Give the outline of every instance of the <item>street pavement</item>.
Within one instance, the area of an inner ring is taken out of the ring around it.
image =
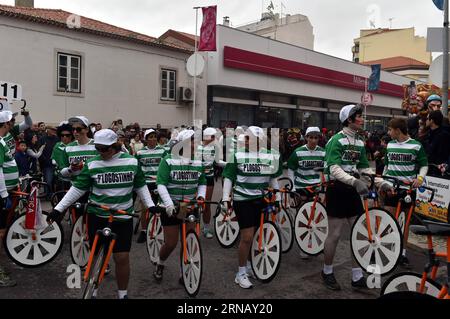
[[[234,283],[235,274],[238,268],[237,261],[237,245],[229,249],[222,248],[215,237],[211,239],[201,238],[203,257],[203,276],[198,299],[359,299],[376,299],[379,295],[381,289],[372,289],[364,291],[354,291],[351,287],[351,254],[349,242],[350,228],[346,227],[338,246],[334,264],[335,276],[343,289],[337,292],[327,289],[322,283],[320,274],[323,264],[323,254],[306,260],[300,258],[300,251],[295,241],[290,252],[282,255],[281,265],[277,275],[270,283],[262,283],[252,279],[254,285],[253,289],[243,289]],[[66,299],[76,299],[81,297],[82,289],[69,289],[66,282],[68,277],[67,268],[72,262],[70,257],[69,238],[70,240],[69,225],[64,221],[65,236],[62,251],[52,262],[38,268],[22,268],[11,262],[3,251],[0,254],[0,262],[17,282],[17,286],[10,288],[0,288],[0,298],[27,299],[57,298]],[[163,281],[159,284],[154,281],[152,275],[154,268],[148,257],[145,244],[137,244],[134,236],[131,254],[131,274],[128,292],[130,299],[183,299],[188,297],[183,287],[178,283],[179,273],[179,245],[169,258],[165,268]],[[112,271],[105,279],[100,288],[98,298],[117,299],[117,294],[114,271],[114,264],[112,261]],[[412,247],[408,253],[414,271],[421,272],[426,259],[424,252]],[[220,200],[221,188],[218,181],[213,200]],[[49,202],[43,202],[44,210],[50,209]],[[382,284],[391,274],[381,278]],[[398,266],[395,272],[405,271]],[[441,269],[440,274],[446,273]]]

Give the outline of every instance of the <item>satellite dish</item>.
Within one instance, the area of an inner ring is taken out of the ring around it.
[[[187,66],[187,71],[189,75],[194,76],[199,76],[203,71],[205,66],[205,62],[202,55],[198,53],[194,53],[188,58],[186,68]]]
[[[442,87],[443,75],[443,54],[442,54],[437,57],[437,58],[433,60],[429,68],[429,82],[439,87]],[[450,68],[449,66],[449,70],[450,72]]]

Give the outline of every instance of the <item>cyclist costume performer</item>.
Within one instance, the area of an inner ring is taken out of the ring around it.
[[[154,205],[145,182],[145,178],[136,158],[128,154],[121,152],[121,145],[117,142],[118,138],[116,133],[108,129],[103,129],[95,133],[94,143],[99,155],[87,161],[69,191],[51,213],[48,219],[50,221],[61,219],[64,211],[90,190],[89,200],[98,205],[104,205],[116,210],[123,210],[133,214],[133,191],[135,191],[143,202],[145,207],[151,209]],[[127,289],[130,272],[129,252],[131,247],[133,228],[132,216],[117,216],[112,225],[112,232],[117,235],[117,240],[113,250],[119,299],[127,298]],[[100,208],[88,206],[89,221],[88,230],[91,248],[97,230],[103,229],[107,224],[109,214]],[[95,290],[93,296],[97,296]]]
[[[159,165],[162,159],[167,154],[163,146],[157,143],[157,132],[152,129],[147,129],[144,134],[144,140],[146,145],[143,149],[139,150],[135,156],[138,160],[143,172],[145,175],[146,183],[148,188],[151,193],[153,201],[157,204],[158,197],[155,193],[157,188],[156,183],[156,179]],[[138,201],[136,211],[141,213],[141,231],[137,240],[138,243],[142,243],[146,241],[146,232],[147,224],[146,215],[142,208],[141,202]]]
[[[319,168],[324,167],[325,151],[322,147],[318,146],[318,142],[321,134],[319,127],[309,127],[306,132],[305,136],[308,143],[295,149],[288,160],[288,176],[294,183],[293,191],[296,191],[305,199],[312,194],[304,189],[307,187],[321,183],[320,172],[314,170],[314,168]]]
[[[232,190],[233,208],[237,217],[240,230],[240,238],[238,258],[239,267],[234,282],[244,289],[252,288],[253,285],[249,279],[253,274],[249,260],[249,255],[255,230],[259,224],[261,212],[264,208],[263,195],[260,189],[266,189],[270,187],[278,190],[279,187],[277,178],[282,174],[282,165],[279,153],[270,151],[260,146],[265,140],[265,134],[261,128],[254,126],[250,126],[245,133],[238,136],[238,148],[231,161],[225,167],[223,174],[224,179],[223,194],[222,199],[228,209],[232,208],[230,203]],[[277,201],[281,198],[280,193],[276,193]],[[245,145],[244,149],[239,146]]]
[[[324,246],[324,266],[321,274],[325,285],[330,289],[335,290],[341,289],[335,278],[333,271],[333,261],[344,223],[347,223],[351,227],[358,216],[364,213],[361,196],[368,194],[368,180],[355,178],[352,174],[359,173],[374,174],[370,168],[365,149],[364,142],[358,134],[362,129],[364,121],[362,117],[362,107],[358,105],[346,105],[340,111],[339,118],[344,127],[342,131],[333,136],[326,145],[326,168],[325,172],[334,183],[329,185],[326,192],[329,233]],[[351,286],[355,288],[367,288],[366,281],[360,268],[352,256],[352,277]],[[377,177],[374,183],[382,189],[391,189],[390,184]]]
[[[18,177],[18,169],[12,152],[5,138],[11,135],[9,132],[14,124],[12,111],[2,111],[0,114],[0,242],[2,242],[6,232],[8,211],[11,207],[12,203],[8,192],[17,188],[19,182]],[[11,287],[16,285],[16,282],[10,278],[3,268],[0,265],[0,287]]]
[[[60,139],[60,142],[56,143],[53,149],[52,156],[51,155],[53,165],[55,166],[55,171],[57,176],[58,184],[58,190],[64,190],[70,188],[70,178],[64,178],[61,174],[61,169],[65,167],[64,155],[66,146],[73,142],[73,138],[72,127],[68,122],[64,121],[60,123],[57,129],[57,134]]]
[[[201,159],[195,159],[195,154],[194,131],[185,129],[177,135],[178,143],[173,146],[172,152],[164,157],[159,166],[157,177],[157,187],[159,196],[166,208],[166,214],[161,214],[161,222],[163,226],[164,234],[164,243],[160,249],[159,260],[156,265],[153,275],[156,281],[159,282],[163,279],[163,272],[167,259],[175,248],[178,242],[180,226],[183,222],[175,216],[176,211],[174,201],[186,200],[204,199],[206,195],[206,179]],[[193,229],[194,225],[188,225],[187,230]],[[178,154],[179,148],[183,146],[181,155]],[[180,284],[182,281],[182,277],[180,277]]]
[[[428,161],[424,148],[421,143],[413,139],[408,135],[407,126],[407,121],[399,118],[393,118],[388,124],[388,133],[392,139],[387,146],[385,161],[384,175],[395,177],[406,184],[400,185],[401,189],[408,189],[410,183],[414,189],[419,187],[423,182],[428,170]],[[385,207],[389,212],[394,213],[398,202],[402,197],[401,193],[391,196],[393,192],[387,192],[384,203]],[[409,262],[406,256],[407,235],[403,237],[404,241],[403,246],[404,247],[400,261],[401,266],[409,267]],[[404,204],[403,208],[407,213],[409,208],[415,201],[416,193],[413,191],[411,204]],[[409,232],[409,229],[405,229],[405,232]]]
[[[207,183],[206,200],[210,202],[214,191],[214,186],[215,182],[214,177],[214,164],[224,168],[226,162],[219,160],[221,152],[220,146],[217,144],[216,135],[218,133],[217,130],[211,127],[207,127],[203,132],[203,142],[197,149],[198,153],[197,158],[202,160],[205,172]],[[208,203],[203,213],[203,233],[205,237],[209,239],[213,238],[213,234],[209,228],[209,224],[211,219],[211,213],[210,206]]]
[[[63,167],[62,167],[60,172],[62,177],[69,178],[73,181],[80,173],[85,162],[89,159],[98,155],[98,152],[96,151],[93,138],[88,137],[92,134],[89,128],[89,122],[87,118],[83,116],[76,116],[69,119],[69,123],[72,127],[73,134],[75,138],[75,141],[67,145],[61,159]]]

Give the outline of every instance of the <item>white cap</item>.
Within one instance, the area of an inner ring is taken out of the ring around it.
[[[73,122],[79,122],[81,121],[87,128],[89,125],[89,121],[86,117],[82,116],[76,116],[69,118],[69,120],[68,120],[70,124],[73,124]]]
[[[144,136],[144,141],[146,139],[147,135],[151,134],[152,133],[157,132],[153,129],[149,129],[145,131]]]
[[[263,129],[257,126],[251,126],[246,130],[254,136],[259,138],[263,138],[265,135]]]
[[[353,108],[359,108],[359,106],[352,104],[348,105],[347,105],[342,108],[339,114],[339,118],[341,122],[342,123],[346,121],[349,117],[355,113],[351,112],[355,109]]]
[[[180,131],[177,137],[178,142],[181,142],[190,138],[196,133],[192,130],[184,129],[186,130]]]
[[[319,128],[317,127],[308,127],[306,131],[305,137],[306,136],[308,136],[308,134],[313,133],[321,134],[321,132]]]
[[[1,111],[0,114],[0,123],[5,123],[10,121],[13,117],[13,113],[11,111],[7,110],[5,111]]]
[[[118,138],[117,134],[113,131],[109,129],[103,129],[98,131],[97,131],[94,136],[94,144],[107,145],[111,145],[117,142]]]
[[[207,128],[203,131],[203,135],[206,136],[212,136],[216,134],[217,132],[217,130],[215,128],[209,127]]]
[[[64,121],[60,122],[58,126],[60,127],[61,126],[69,124],[69,122],[67,121]]]

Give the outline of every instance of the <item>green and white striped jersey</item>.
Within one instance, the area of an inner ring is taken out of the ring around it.
[[[61,169],[68,167],[75,161],[86,163],[86,161],[98,155],[97,151],[95,148],[94,141],[92,138],[88,143],[84,145],[80,145],[77,141],[70,143],[65,147],[62,158],[62,165]],[[72,178],[73,181],[76,176],[80,174],[80,172],[74,172]]]
[[[325,174],[330,174],[330,167],[333,165],[339,165],[346,173],[352,173],[360,169],[369,168],[369,164],[366,153],[364,141],[359,138],[355,138],[351,136],[347,136],[342,130],[330,139],[326,145],[325,170]]]
[[[428,160],[424,148],[421,143],[413,139],[410,138],[402,143],[395,140],[388,142],[385,159],[386,171],[385,175],[395,177],[405,182],[412,182],[417,177],[420,167],[428,166]]]
[[[204,168],[206,177],[214,177],[214,167],[213,167],[215,160],[215,148],[214,143],[211,143],[207,145],[199,145],[197,149],[196,159],[202,160],[202,161]]]
[[[320,177],[320,172],[314,170],[314,168],[323,167],[325,159],[325,151],[322,147],[318,146],[313,150],[310,150],[306,144],[294,150],[288,160],[288,168],[294,171],[295,177],[294,184],[296,188],[305,188],[312,185],[317,184],[321,182]]]
[[[258,152],[247,152],[243,149],[239,149],[234,155],[234,161],[227,164],[223,172],[223,177],[230,179],[234,183],[233,194],[233,200],[238,201],[244,201],[261,198],[263,197],[261,190],[269,187],[270,179],[278,177],[282,174],[282,164],[280,158],[280,154],[277,152],[272,152],[266,149],[263,149]]]
[[[155,184],[159,165],[162,159],[166,154],[164,147],[157,145],[154,149],[150,149],[146,146],[138,152],[135,156],[138,160],[142,170],[145,176],[146,182],[148,184]]]
[[[84,191],[90,191],[89,200],[100,205],[105,205],[115,209],[124,210],[132,214],[133,210],[133,189],[137,189],[145,186],[145,178],[136,158],[120,151],[118,154],[114,155],[112,159],[106,161],[101,159],[100,155],[90,159],[86,162],[81,172],[73,183],[73,186]],[[95,207],[89,206],[88,213],[90,213],[105,217],[109,216],[107,212],[101,209]],[[129,216],[120,216],[119,219],[127,219],[132,218]]]
[[[15,136],[19,136],[19,125],[15,125],[11,131],[7,133],[3,139],[8,151],[5,155],[4,160],[3,167],[3,171],[5,179],[6,186],[8,190],[13,190],[18,186],[19,182],[19,173],[16,161],[15,160],[16,147]]]
[[[172,158],[172,154],[168,154],[162,160],[159,167],[157,177],[157,184],[166,186],[172,200],[178,200],[187,199],[191,200],[195,198],[199,185],[206,185],[206,179],[203,166],[201,161],[196,159],[192,160],[185,158]]]
[[[54,147],[52,153],[51,157],[52,161],[56,168],[56,172],[57,176],[60,180],[69,181],[70,181],[70,179],[64,178],[60,173],[61,169],[64,168],[64,155],[66,145],[61,142],[57,142]]]

